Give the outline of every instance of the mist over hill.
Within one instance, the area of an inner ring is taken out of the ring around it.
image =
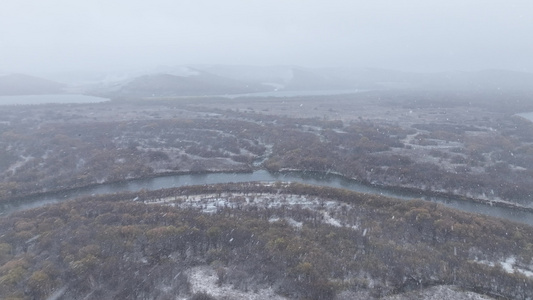
[[[21,74],[11,74],[7,75],[0,76],[0,95],[16,95],[47,94],[51,94],[62,93],[65,86],[64,84],[50,80],[32,76]]]
[[[278,89],[286,90],[349,89],[347,88],[378,89],[407,88],[414,89],[443,90],[533,90],[533,74],[529,73],[495,69],[470,72],[459,71],[422,73],[373,68],[308,68],[296,66],[271,66],[267,67],[216,65],[194,66],[209,73],[245,82],[260,84],[274,83],[279,85]]]
[[[202,96],[248,94],[267,92],[300,91],[378,90],[413,90],[475,92],[482,93],[491,92],[533,93],[533,74],[529,73],[504,70],[485,70],[473,72],[446,72],[420,73],[371,68],[309,68],[297,66],[257,66],[235,65],[184,65],[180,66],[163,66],[140,70],[109,72],[75,72],[50,74],[39,77],[17,74],[0,76],[0,95],[55,94],[53,93],[71,92],[115,98],[120,97],[151,97]]]
[[[416,193],[422,197],[449,196],[471,206],[481,204],[490,209],[508,208],[519,214],[532,211],[533,124],[514,114],[533,110],[530,96],[512,91],[527,91],[530,74],[499,71],[423,74],[376,70],[309,69],[296,67],[250,67],[162,68],[144,73],[108,75],[108,79],[85,87],[117,99],[96,104],[64,105],[0,106],[0,202],[17,204],[38,194],[56,194],[66,200],[62,192],[104,184],[125,183],[172,174],[200,175],[206,172],[251,172],[258,169],[278,174],[293,170],[315,174],[336,174],[361,183]],[[201,185],[173,190],[161,190],[96,196],[1,216],[0,225],[0,298],[43,299],[177,299],[249,299],[487,299],[477,292],[508,299],[529,299],[533,280],[533,232],[530,226],[456,211],[434,203],[415,200],[408,202],[320,187],[280,183],[246,184]],[[246,89],[335,89],[341,86],[376,89],[356,94],[285,98],[219,97],[175,97],[171,96],[242,91]]]
[[[250,66],[210,65],[197,65],[193,67],[170,67],[153,69],[142,74],[137,73],[128,78],[124,78],[118,81],[112,81],[103,82],[89,89],[89,93],[100,94],[113,97],[134,96],[146,97],[159,96],[217,95],[283,91],[309,91],[348,90],[352,89],[369,90],[400,89],[443,91],[495,92],[533,92],[533,74],[527,73],[502,70],[488,70],[473,72],[453,72],[419,73],[380,69],[325,68],[317,69],[292,66],[270,66],[266,67]],[[108,78],[117,78],[110,75]]]
[[[109,98],[140,97],[212,96],[248,94],[267,92],[311,91],[390,90],[415,90],[457,92],[492,93],[497,94],[511,93],[526,95],[533,93],[533,74],[529,73],[503,70],[487,70],[472,72],[458,72],[418,73],[382,69],[328,68],[308,68],[296,66],[264,66],[226,65],[196,65],[192,66],[169,66],[140,70],[117,72],[76,72],[57,74],[51,74],[39,77],[22,74],[0,75],[0,95],[30,95],[72,93],[94,95]]]

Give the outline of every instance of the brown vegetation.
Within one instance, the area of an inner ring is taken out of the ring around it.
[[[129,193],[87,198],[13,214],[0,220],[0,298],[43,299],[60,290],[66,298],[100,299],[105,298],[160,299],[189,294],[187,277],[182,275],[188,268],[208,264],[219,267],[219,282],[243,290],[274,286],[279,294],[298,299],[331,299],[340,291],[369,291],[373,298],[441,284],[453,284],[473,291],[515,299],[526,299],[532,292],[533,280],[518,270],[527,270],[533,263],[533,229],[527,226],[450,210],[439,205],[420,201],[404,201],[365,195],[344,190],[293,184],[267,185],[244,183],[180,188],[138,193]],[[139,196],[151,201],[166,197],[186,197],[197,193],[213,193],[228,201],[243,201],[241,195],[301,195],[348,204],[335,213],[344,226],[332,226],[324,223],[322,211],[303,209],[289,204],[282,207],[261,208],[250,205],[232,209],[221,207],[213,214],[206,214],[197,209],[179,209],[168,206],[127,201]],[[514,257],[516,272],[508,273],[499,263],[510,257]],[[302,223],[302,228],[291,225],[289,219]]]
[[[532,140],[533,125],[517,117],[499,120],[495,125],[483,118],[471,120],[465,125],[454,115],[454,120],[422,123],[423,119],[396,121],[390,114],[387,121],[355,118],[343,121],[326,118],[307,118],[260,114],[252,111],[221,110],[203,107],[181,99],[185,104],[178,107],[171,101],[101,103],[92,105],[57,105],[53,111],[44,106],[28,107],[2,107],[0,129],[0,199],[10,199],[30,194],[169,173],[246,170],[260,166],[270,170],[297,169],[324,172],[335,172],[369,183],[451,193],[465,196],[514,201],[529,206],[533,178]],[[199,103],[216,106],[224,100],[202,99]],[[315,98],[309,98],[310,103],[317,103]]]

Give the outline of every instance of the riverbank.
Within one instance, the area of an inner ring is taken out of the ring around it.
[[[301,177],[303,178],[310,177],[319,179],[334,176],[338,177],[343,180],[353,182],[359,185],[368,187],[376,191],[365,191],[365,192],[388,196],[403,199],[415,199],[417,198],[428,201],[435,201],[435,198],[439,198],[440,202],[443,200],[458,201],[469,203],[476,203],[486,205],[493,207],[498,207],[533,213],[533,207],[529,207],[512,202],[502,200],[486,199],[479,197],[470,197],[463,195],[439,191],[434,191],[412,187],[398,186],[382,184],[377,184],[355,178],[349,177],[337,172],[326,172],[310,171],[295,169],[285,169],[274,172],[259,168],[239,168],[241,169],[219,170],[213,170],[197,172],[191,171],[172,171],[156,173],[136,178],[132,178],[123,180],[108,181],[86,185],[75,186],[42,192],[19,195],[12,197],[0,199],[0,204],[6,204],[13,203],[18,201],[25,202],[41,197],[60,196],[67,199],[69,194],[74,194],[81,191],[88,191],[111,185],[123,185],[128,183],[151,180],[151,179],[186,175],[195,176],[202,176],[212,174],[251,174],[258,171],[262,171],[267,172],[275,176],[285,175]],[[316,184],[320,185],[318,181]]]
[[[459,194],[455,194],[450,192],[434,191],[413,187],[379,184],[372,183],[368,181],[346,176],[338,172],[326,172],[310,171],[295,169],[285,169],[278,171],[281,173],[295,173],[310,174],[314,173],[319,174],[339,176],[347,180],[353,181],[377,189],[390,191],[390,192],[399,196],[406,195],[410,198],[419,198],[423,200],[432,201],[432,198],[438,198],[477,203],[485,205],[519,210],[522,211],[533,212],[533,207],[521,205],[517,203],[508,201],[478,197],[471,197]]]
[[[432,201],[428,198],[434,197],[456,199],[463,201],[478,203],[493,206],[515,209],[523,211],[533,212],[533,207],[521,205],[514,202],[492,199],[486,199],[479,197],[471,197],[453,193],[436,191],[424,190],[418,188],[410,187],[394,186],[380,185],[368,183],[370,185],[380,188],[388,189],[399,192],[416,193],[420,194],[421,199]]]
[[[60,194],[67,194],[74,191],[84,190],[88,190],[108,185],[121,184],[138,181],[154,179],[155,178],[175,176],[190,175],[221,174],[219,173],[253,173],[254,170],[250,168],[244,169],[217,170],[203,171],[170,171],[151,174],[140,177],[121,180],[109,181],[105,181],[97,183],[68,187],[70,188],[63,188],[41,192],[18,195],[15,197],[0,198],[0,205],[6,203],[30,198],[43,197]]]
[[[97,195],[108,195],[125,192],[138,193],[147,193],[153,191],[191,186],[200,193],[204,190],[208,190],[210,185],[217,184],[263,182],[279,182],[300,183],[308,186],[336,188],[342,190],[353,191],[369,195],[376,195],[405,200],[416,199],[421,199],[442,204],[452,208],[473,213],[498,217],[522,223],[533,225],[533,210],[511,206],[491,204],[485,201],[477,201],[435,193],[431,194],[422,194],[417,190],[385,188],[360,182],[335,174],[308,172],[286,172],[272,173],[265,170],[257,170],[253,172],[244,172],[192,173],[177,175],[158,176],[115,183],[103,184],[77,189],[72,189],[44,195],[35,195],[16,199],[12,201],[0,203],[0,213],[5,215],[17,211],[86,196]]]

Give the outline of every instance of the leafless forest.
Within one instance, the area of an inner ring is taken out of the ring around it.
[[[97,196],[3,216],[0,239],[0,284],[3,298],[38,299],[49,297],[100,299],[105,298],[161,299],[223,299],[229,297],[328,299],[407,297],[413,294],[446,295],[526,299],[531,292],[533,233],[529,226],[452,210],[431,202],[397,200],[336,189],[280,183],[226,184]],[[240,98],[196,97],[132,99],[126,98],[91,104],[58,104],[23,106],[0,106],[1,156],[0,199],[7,203],[32,195],[161,175],[215,172],[250,172],[261,168],[275,173],[293,170],[338,174],[367,184],[412,190],[424,194],[448,194],[462,197],[463,201],[479,201],[525,209],[532,208],[533,123],[515,114],[533,109],[520,95],[506,102],[484,93],[404,92],[375,91],[346,95],[282,98]]]

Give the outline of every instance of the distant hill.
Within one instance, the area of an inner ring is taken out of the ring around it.
[[[357,82],[348,81],[334,73],[325,73],[318,69],[314,69],[295,66],[270,66],[266,67],[248,66],[231,66],[215,65],[213,66],[198,66],[198,68],[217,75],[246,82],[271,86],[277,90],[321,90],[357,88],[358,84]]]
[[[292,76],[291,80],[287,83],[284,89],[287,90],[323,90],[346,89],[353,88],[357,87],[358,83],[356,82],[348,82],[342,78],[337,76],[329,76],[320,72],[313,70],[301,68],[292,68]]]
[[[369,90],[399,89],[445,91],[478,92],[488,93],[501,92],[533,92],[533,74],[529,73],[500,70],[489,70],[473,72],[452,72],[420,73],[381,69],[365,68],[307,68],[295,66],[271,66],[195,65],[193,66],[161,67],[141,72],[117,75],[110,74],[98,84],[94,84],[86,89],[87,93],[115,97],[154,97],[241,94],[260,92],[285,91],[348,90],[352,89]]]
[[[425,83],[429,87],[444,89],[473,90],[478,91],[498,91],[502,92],[507,91],[533,91],[533,74],[529,73],[503,70],[482,70],[484,71],[472,72],[452,72],[432,74]]]
[[[329,76],[334,76],[346,82],[350,82],[360,87],[364,87],[372,89],[393,89],[397,88],[408,89],[440,90],[447,91],[533,91],[533,74],[524,72],[519,72],[504,70],[487,70],[472,72],[447,72],[425,73],[406,72],[382,69],[342,69],[330,68],[316,71]]]
[[[176,75],[164,73],[144,75],[136,77],[130,80],[119,83],[95,90],[98,93],[111,96],[127,96],[148,97],[155,96],[159,97],[172,96],[203,95],[212,95],[235,94],[270,91],[272,88],[264,85],[240,81],[208,73],[208,72],[192,70],[190,73]]]
[[[47,94],[53,94],[62,93],[65,85],[57,82],[41,78],[22,74],[12,74],[0,76],[0,95],[24,95]]]
[[[197,66],[197,68],[224,77],[257,84],[270,84],[280,90],[320,90],[343,89],[398,89],[452,90],[469,91],[490,91],[494,90],[505,91],[533,91],[533,74],[529,73],[504,70],[488,70],[473,72],[445,72],[421,73],[372,68],[306,68],[294,66],[261,67],[239,66],[211,66]]]

